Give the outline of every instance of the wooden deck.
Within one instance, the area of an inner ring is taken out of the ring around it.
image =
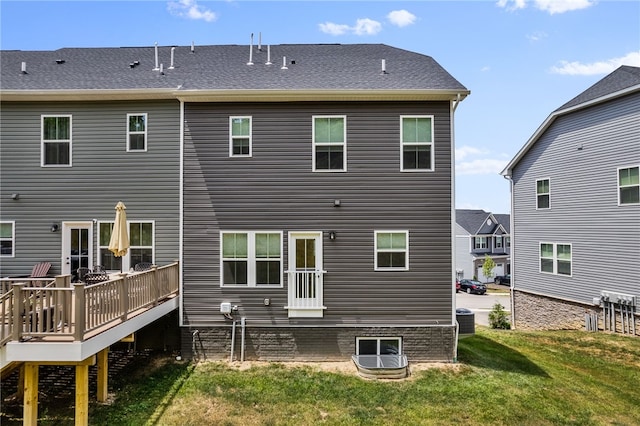
[[[107,281],[89,285],[82,283],[71,284],[69,275],[58,276],[53,279],[34,278],[0,279],[0,371],[18,362],[33,361],[82,361],[174,309],[178,307],[179,275],[179,263],[174,263],[141,272],[118,274]]]

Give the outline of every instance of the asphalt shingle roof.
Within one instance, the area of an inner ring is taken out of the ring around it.
[[[480,233],[484,234],[485,232],[479,232],[486,223],[487,218],[491,216],[498,222],[489,228],[483,229],[488,233],[493,233],[498,225],[502,225],[506,232],[510,233],[510,214],[493,214],[480,209],[456,209],[456,223],[472,235]]]
[[[469,92],[466,88],[452,76],[431,57],[381,44],[355,44],[351,45],[333,44],[287,44],[270,46],[271,65],[266,65],[269,48],[253,46],[252,61],[254,65],[249,65],[250,45],[223,45],[195,46],[193,54],[190,46],[176,46],[174,52],[174,68],[170,70],[171,58],[171,46],[158,47],[158,63],[163,65],[163,74],[155,70],[155,47],[87,48],[65,48],[53,51],[0,51],[0,89],[13,91],[62,90],[111,90],[134,89],[207,90],[420,90]],[[21,72],[22,62],[26,62],[26,75]],[[382,72],[382,59],[386,62],[386,74]],[[287,69],[281,69],[285,56]]]

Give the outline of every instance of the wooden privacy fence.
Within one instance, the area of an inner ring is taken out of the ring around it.
[[[101,330],[120,323],[160,303],[165,299],[177,295],[179,288],[179,267],[178,262],[160,267],[153,267],[149,270],[130,274],[120,274],[116,277],[100,283],[89,285],[82,283],[71,284],[69,275],[59,276],[53,280],[45,281],[38,279],[45,284],[41,286],[32,286],[27,278],[11,284],[11,288],[0,296],[0,344],[4,345],[8,341],[23,341],[31,339],[38,339],[60,341],[83,341],[89,336],[97,333]]]

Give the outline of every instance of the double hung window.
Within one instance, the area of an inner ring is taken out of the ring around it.
[[[252,118],[246,116],[242,117],[236,116],[232,116],[230,119],[230,140],[229,155],[232,157],[252,157]]]
[[[379,271],[390,270],[409,270],[409,257],[408,252],[409,240],[408,231],[375,231],[375,270]]]
[[[112,222],[101,222],[99,225],[99,232],[98,257],[101,265],[107,270],[115,271],[120,270],[128,270],[139,263],[155,263],[154,258],[154,222],[149,221],[128,222],[130,247],[126,255],[122,257],[116,257],[108,248],[114,223]]]
[[[43,167],[66,166],[71,166],[72,138],[72,115],[43,115],[41,118],[42,124],[41,143],[42,147],[41,158],[41,164]]]
[[[487,237],[485,236],[476,236],[475,239],[475,249],[487,249],[488,247]]]
[[[401,116],[401,171],[434,171],[433,127],[433,116]]]
[[[147,150],[147,116],[146,112],[141,114],[127,114],[127,151],[141,151],[143,152]]]
[[[4,221],[0,223],[0,257],[15,257],[15,222],[11,221]]]
[[[221,272],[222,286],[282,286],[282,232],[254,232],[221,232],[221,247],[222,257]]]
[[[536,209],[550,209],[550,179],[540,179],[536,181]]]
[[[572,275],[572,248],[571,244],[551,243],[540,243],[540,272],[570,276]]]
[[[618,168],[618,175],[619,199],[619,205],[634,204],[640,204],[640,167],[630,167],[628,168]]]
[[[346,171],[347,167],[346,150],[346,116],[313,116],[313,171]]]

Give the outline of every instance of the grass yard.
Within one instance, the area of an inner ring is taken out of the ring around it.
[[[391,425],[640,425],[640,339],[602,333],[570,332],[523,332],[499,330],[477,327],[477,335],[460,341],[458,364],[413,364],[411,378],[397,381],[373,381],[360,378],[351,363],[300,364],[296,363],[240,363],[211,362],[194,365],[165,357],[134,357],[111,379],[114,399],[106,405],[91,403],[90,425],[199,425]],[[69,381],[39,404],[39,425],[73,425],[73,384],[70,376]],[[2,404],[1,425],[22,424],[20,406]]]
[[[313,366],[292,367],[286,364],[270,364],[240,368],[214,362],[193,365],[185,363],[167,362],[132,380],[118,393],[113,404],[106,406],[94,405],[90,414],[91,425],[136,425],[386,425],[391,424],[414,425],[640,425],[640,339],[601,333],[571,332],[530,332],[502,331],[479,328],[476,335],[460,342],[458,363],[414,371],[409,379],[397,381],[370,381],[349,373],[322,371]]]

